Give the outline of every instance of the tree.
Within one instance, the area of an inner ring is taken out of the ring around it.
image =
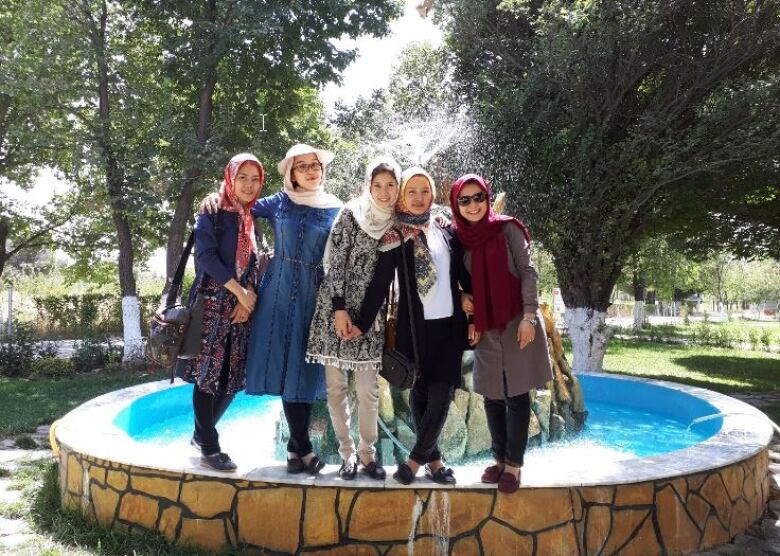
[[[338,73],[354,59],[355,51],[336,47],[332,40],[366,34],[381,36],[389,31],[388,22],[400,14],[400,4],[395,0],[371,0],[359,3],[336,0],[325,2],[256,2],[245,0],[192,2],[187,0],[134,2],[153,33],[160,37],[165,78],[171,86],[173,104],[162,124],[168,131],[165,138],[170,202],[174,208],[167,244],[167,275],[171,278],[181,254],[195,194],[213,183],[213,168],[221,168],[230,155],[250,146],[275,160],[281,158],[289,143],[301,140],[287,121],[307,109],[301,104],[313,100],[309,92],[322,84],[338,79]]]
[[[572,339],[575,371],[601,371],[608,338],[605,321],[610,295],[629,257],[638,251],[641,241],[681,221],[676,208],[682,201],[690,205],[689,221],[711,213],[713,208],[694,185],[710,181],[716,190],[728,189],[739,183],[753,193],[766,188],[767,181],[751,179],[750,168],[776,165],[780,144],[780,10],[777,1],[712,0],[708,2],[533,0],[445,0],[441,16],[457,61],[457,76],[484,130],[483,171],[510,192],[510,210],[521,213],[554,256]]]

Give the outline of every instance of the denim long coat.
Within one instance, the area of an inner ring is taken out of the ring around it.
[[[324,368],[321,364],[305,363],[305,356],[310,327],[323,274],[322,260],[328,236],[339,209],[335,208],[320,209],[294,203],[285,192],[281,192],[257,201],[252,210],[253,216],[267,219],[274,232],[274,254],[267,270],[259,285],[257,305],[253,314],[247,361],[247,393],[258,395],[268,394],[279,395],[286,401],[309,402],[325,398]]]

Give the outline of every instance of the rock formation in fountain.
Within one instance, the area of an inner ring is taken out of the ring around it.
[[[545,388],[531,391],[532,414],[529,429],[529,446],[541,445],[573,436],[583,428],[587,414],[580,384],[565,356],[560,334],[557,329],[549,306],[543,302],[540,306],[548,339],[548,346],[553,369],[553,379]],[[473,352],[465,352],[462,364],[464,390],[457,389],[438,445],[449,462],[490,456],[490,436],[488,431],[482,396],[472,391],[473,383]],[[398,392],[380,377],[379,411],[380,425],[380,440],[377,445],[378,455],[383,464],[393,465],[406,459],[407,453],[395,444],[396,440],[408,450],[414,443],[414,429],[408,403],[408,391]],[[321,402],[315,408],[312,421],[312,439],[315,450],[327,463],[341,464],[337,443],[325,404]],[[283,456],[289,435],[282,416],[277,430],[277,455]],[[357,444],[357,408],[353,382],[350,375],[352,434]],[[383,429],[387,430],[395,439],[390,438]]]

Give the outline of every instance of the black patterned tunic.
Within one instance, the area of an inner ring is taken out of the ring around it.
[[[357,319],[367,287],[372,278],[378,257],[379,241],[372,238],[361,229],[350,210],[344,207],[335,221],[328,240],[330,257],[328,271],[321,286],[311,327],[307,351],[307,360],[351,370],[376,370],[380,369],[383,350],[386,313],[385,307],[369,330],[363,330],[363,335],[353,340],[342,341],[335,334],[333,314],[334,307],[343,307],[348,313],[353,322]]]

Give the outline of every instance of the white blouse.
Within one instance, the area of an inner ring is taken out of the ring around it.
[[[432,290],[425,299],[421,299],[423,306],[425,319],[430,320],[451,317],[454,311],[450,281],[450,251],[441,229],[433,222],[425,232],[428,245],[436,271],[436,280]]]

